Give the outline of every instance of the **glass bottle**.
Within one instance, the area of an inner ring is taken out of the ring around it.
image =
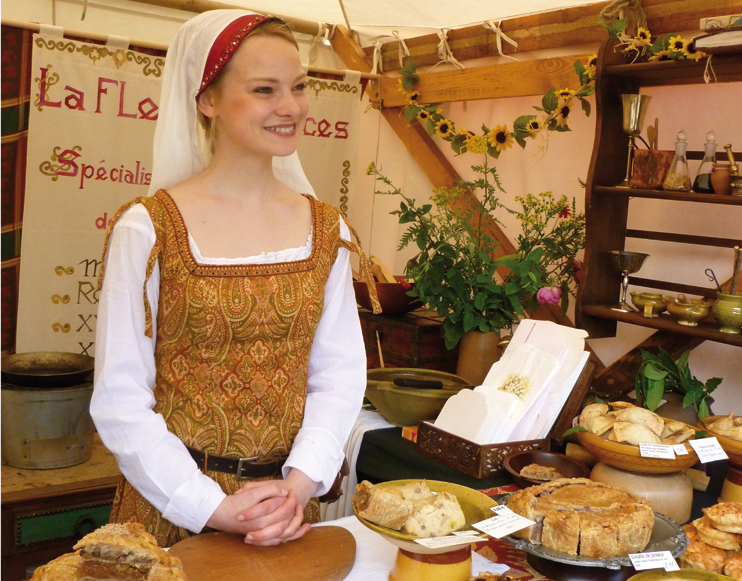
[[[711,182],[711,176],[713,165],[716,160],[715,154],[717,145],[713,131],[706,134],[706,140],[704,157],[700,166],[693,184],[693,191],[700,193],[715,193]]]
[[[687,140],[685,133],[681,130],[677,135],[677,139],[675,147],[675,154],[667,174],[663,182],[663,189],[674,191],[691,191],[691,182],[686,158]]]

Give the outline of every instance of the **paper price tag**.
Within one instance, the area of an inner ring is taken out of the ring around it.
[[[456,536],[450,535],[450,536],[414,539],[415,542],[429,548],[433,549],[459,545],[461,546],[481,541],[482,539],[475,536]]]
[[[660,551],[656,552],[651,552],[632,554],[628,554],[634,568],[638,571],[663,568],[667,571],[678,571],[679,567],[669,551]]]
[[[640,450],[640,454],[642,457],[675,460],[675,454],[672,446],[659,444],[641,443],[639,444]]]
[[[673,446],[672,447],[677,457],[678,456],[688,455],[687,449],[684,444],[678,444]]]
[[[727,459],[727,455],[721,447],[716,437],[709,437],[701,439],[688,441],[699,457],[700,462],[703,463]]]
[[[472,525],[475,528],[489,535],[498,539],[511,533],[536,524],[535,522],[530,520],[515,513],[505,506],[498,506],[490,509],[497,514],[493,517]]]

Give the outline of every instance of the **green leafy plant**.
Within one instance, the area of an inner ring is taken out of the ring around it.
[[[646,350],[641,350],[643,361],[637,372],[635,380],[635,387],[638,404],[652,411],[656,410],[665,392],[673,392],[683,395],[683,407],[694,406],[699,418],[710,416],[707,401],[710,395],[722,382],[721,378],[714,377],[703,383],[691,374],[688,364],[690,351],[684,352],[677,362],[660,347],[658,357]]]
[[[405,274],[416,283],[408,295],[417,297],[444,318],[442,333],[447,349],[455,347],[464,333],[471,330],[486,332],[509,329],[523,317],[527,309],[537,306],[536,294],[543,285],[540,265],[545,249],[541,247],[495,259],[494,254],[500,243],[486,231],[487,221],[498,222],[496,212],[502,208],[497,193],[503,191],[496,169],[488,166],[486,154],[483,165],[471,167],[480,176],[472,181],[461,180],[456,186],[435,189],[432,198],[433,203],[420,206],[398,188],[371,163],[366,173],[390,188],[375,194],[401,196],[400,208],[392,213],[398,216],[400,224],[410,224],[399,243],[399,251],[414,243],[419,253],[406,264]],[[509,273],[501,282],[495,277],[499,267],[509,268]]]

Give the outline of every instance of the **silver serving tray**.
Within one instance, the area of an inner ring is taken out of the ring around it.
[[[526,540],[507,535],[501,539],[526,552],[541,558],[565,564],[586,567],[600,567],[618,571],[621,567],[633,567],[629,557],[597,558],[570,555],[547,548],[541,545],[534,545]],[[686,535],[681,526],[672,519],[659,513],[654,512],[655,522],[648,546],[642,552],[670,551],[672,557],[676,559],[684,553],[689,543]],[[500,505],[506,505],[511,492],[497,500]]]

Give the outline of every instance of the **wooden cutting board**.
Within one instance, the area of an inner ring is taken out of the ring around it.
[[[356,545],[354,537],[347,529],[335,526],[312,527],[301,539],[270,547],[259,547],[246,544],[242,535],[220,532],[197,535],[176,543],[169,553],[180,558],[189,581],[246,581],[256,579],[280,581],[343,581],[354,565]]]

